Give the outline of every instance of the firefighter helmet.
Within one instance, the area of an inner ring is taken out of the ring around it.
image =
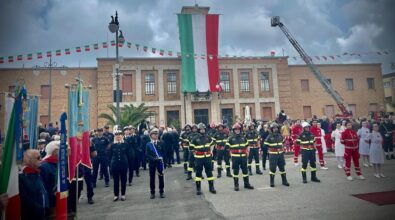
[[[239,123],[235,123],[232,127],[232,130],[239,129],[241,130],[242,128],[240,124]]]
[[[206,128],[205,124],[201,123],[200,122],[197,126],[197,127],[199,130],[202,129],[206,129]]]
[[[307,122],[303,122],[302,125],[303,128],[308,127],[310,127],[310,124]]]

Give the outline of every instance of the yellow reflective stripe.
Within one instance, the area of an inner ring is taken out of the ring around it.
[[[251,164],[246,165],[249,167],[251,167]]]
[[[187,170],[188,171],[193,172],[193,168],[188,167]]]
[[[195,177],[195,182],[199,182],[203,180],[202,179],[201,177]]]
[[[301,144],[309,144],[311,142],[309,141],[300,141]]]
[[[217,165],[217,168],[222,168],[222,165]]]
[[[235,178],[239,178],[239,176],[234,174],[231,175]]]
[[[279,171],[281,172],[278,173],[282,174],[286,174],[285,170],[284,172]]]
[[[246,177],[250,176],[248,175],[250,174],[244,174],[241,176]]]
[[[306,172],[306,169],[302,168],[301,167],[301,172]]]
[[[242,157],[246,156],[246,154],[231,154],[232,157]]]
[[[275,175],[275,172],[273,172],[269,171],[269,174],[274,175]]]
[[[214,177],[208,177],[207,180],[209,181],[214,180]]]
[[[317,171],[317,168],[311,168],[311,171]]]
[[[277,152],[270,152],[270,151],[267,153],[272,154],[279,154],[283,153],[283,151]]]
[[[205,155],[194,155],[195,158],[200,158],[198,159],[203,158],[211,157],[211,155],[209,154]]]
[[[230,168],[230,165],[227,165],[224,167],[229,168]]]

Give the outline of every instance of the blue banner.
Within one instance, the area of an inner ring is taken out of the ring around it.
[[[25,108],[23,119],[24,117],[24,124],[26,128],[26,130],[25,131],[28,137],[30,144],[30,148],[36,149],[37,147],[38,131],[37,127],[38,121],[38,100],[39,100],[37,96],[28,96],[27,101],[26,110]]]
[[[68,165],[67,164],[68,159],[67,152],[67,140],[66,125],[67,115],[64,111],[61,116],[60,119],[60,138],[61,136],[58,158],[58,173],[59,177],[58,182],[58,189],[57,191],[61,193],[67,191],[68,189],[68,184],[67,179],[68,175],[67,169]]]
[[[23,99],[26,98],[26,90],[24,86],[18,86],[16,90],[15,97],[14,111],[15,117],[14,126],[15,130],[14,131],[14,135],[16,147],[16,160],[18,161],[22,161],[23,159],[22,138],[23,138],[22,134],[23,134],[23,105]]]

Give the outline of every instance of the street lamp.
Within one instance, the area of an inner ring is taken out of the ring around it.
[[[58,67],[57,63],[56,62],[52,62],[52,60],[51,56],[49,62],[45,62],[43,66],[36,65],[33,69],[33,73],[36,77],[37,76],[40,74],[40,70],[44,70],[48,69],[49,71],[49,81],[48,108],[48,123],[52,122],[51,121],[51,112],[52,94],[52,69],[59,67],[57,68],[60,70],[60,74],[64,77],[67,73],[66,69],[67,67],[63,65]]]
[[[115,19],[114,16],[111,16],[111,21],[108,26],[109,30],[111,33],[115,33],[116,41],[116,63],[115,67],[116,71],[115,75],[116,83],[116,124],[120,126],[120,94],[119,83],[120,79],[119,68],[119,43],[123,44],[125,41],[122,31],[119,28],[118,15],[116,10]]]

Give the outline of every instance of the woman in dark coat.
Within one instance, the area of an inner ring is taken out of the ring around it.
[[[109,154],[114,183],[114,197],[113,202],[118,201],[119,197],[119,184],[121,181],[121,200],[123,201],[127,198],[125,197],[126,189],[127,173],[128,165],[128,160],[127,156],[128,152],[128,147],[123,138],[122,132],[118,130],[114,132],[115,137],[114,142],[110,147]]]

